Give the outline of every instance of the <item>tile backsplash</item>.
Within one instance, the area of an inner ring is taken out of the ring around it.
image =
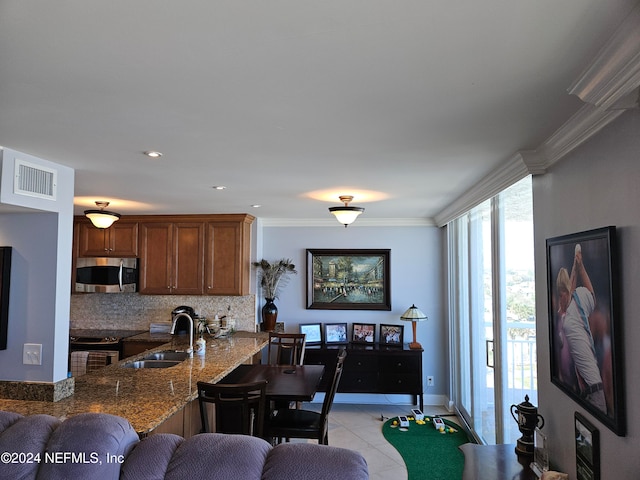
[[[178,306],[185,305],[193,307],[198,315],[212,318],[217,314],[221,316],[226,315],[236,321],[236,329],[254,332],[256,323],[256,296],[253,294],[245,296],[204,296],[182,295],[141,295],[137,293],[107,294],[97,293],[88,294],[71,294],[70,328],[77,329],[110,329],[133,330],[148,330],[151,322],[171,322],[171,311]]]

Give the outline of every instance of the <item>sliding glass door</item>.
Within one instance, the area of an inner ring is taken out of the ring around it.
[[[532,204],[530,177],[482,204],[448,225],[450,316],[452,336],[452,398],[458,409],[482,442],[490,444],[515,442],[520,436],[516,425],[510,415],[510,404],[522,402],[526,392],[533,403],[536,399],[536,375],[533,258]]]

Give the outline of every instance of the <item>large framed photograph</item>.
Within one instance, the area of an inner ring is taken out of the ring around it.
[[[579,413],[575,411],[575,428],[576,466],[577,480],[600,480],[600,462],[599,439],[599,432],[586,418]]]
[[[309,324],[299,324],[299,333],[305,334],[305,344],[308,345],[322,344],[322,327],[320,323],[311,323]]]
[[[391,310],[390,283],[390,249],[307,249],[307,309],[355,310]]]
[[[392,325],[380,324],[380,344],[388,346],[403,346],[403,339],[404,325]]]
[[[621,321],[617,314],[618,280],[616,233],[615,227],[604,228],[546,239],[551,381],[614,432],[618,435],[624,435],[626,427],[622,367]]]
[[[368,324],[354,323],[352,326],[352,336],[351,343],[368,344],[373,344],[375,341],[375,324]]]
[[[328,324],[325,324],[325,344],[343,344],[348,343],[347,332],[347,323],[332,323]]]

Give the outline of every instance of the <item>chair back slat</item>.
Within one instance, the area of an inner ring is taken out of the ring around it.
[[[337,356],[336,367],[329,390],[326,392],[322,408],[321,415],[323,421],[328,421],[327,418],[332,407],[333,401],[337,391],[342,374],[345,360],[347,353],[345,348],[341,348]]]
[[[304,355],[306,343],[306,334],[281,333],[269,332],[269,339],[267,357],[267,363],[274,365],[302,365],[304,361]]]
[[[266,380],[256,382],[237,384],[215,384],[204,382],[198,382],[198,397],[200,409],[202,426],[202,432],[210,432],[206,404],[215,404],[216,432],[221,433],[251,435],[259,437],[263,436],[266,402]]]

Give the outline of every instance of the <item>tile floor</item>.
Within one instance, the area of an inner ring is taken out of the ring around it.
[[[386,441],[382,434],[382,426],[381,415],[387,418],[409,414],[412,406],[408,405],[387,405],[349,404],[334,403],[330,414],[329,435],[329,444],[333,446],[347,448],[360,452],[367,461],[370,480],[407,480],[407,472],[403,459],[393,446]],[[443,406],[424,406],[424,412],[428,415],[446,415],[450,413]],[[304,404],[303,408],[319,411],[321,404]],[[446,417],[452,421],[456,421],[455,417]]]

